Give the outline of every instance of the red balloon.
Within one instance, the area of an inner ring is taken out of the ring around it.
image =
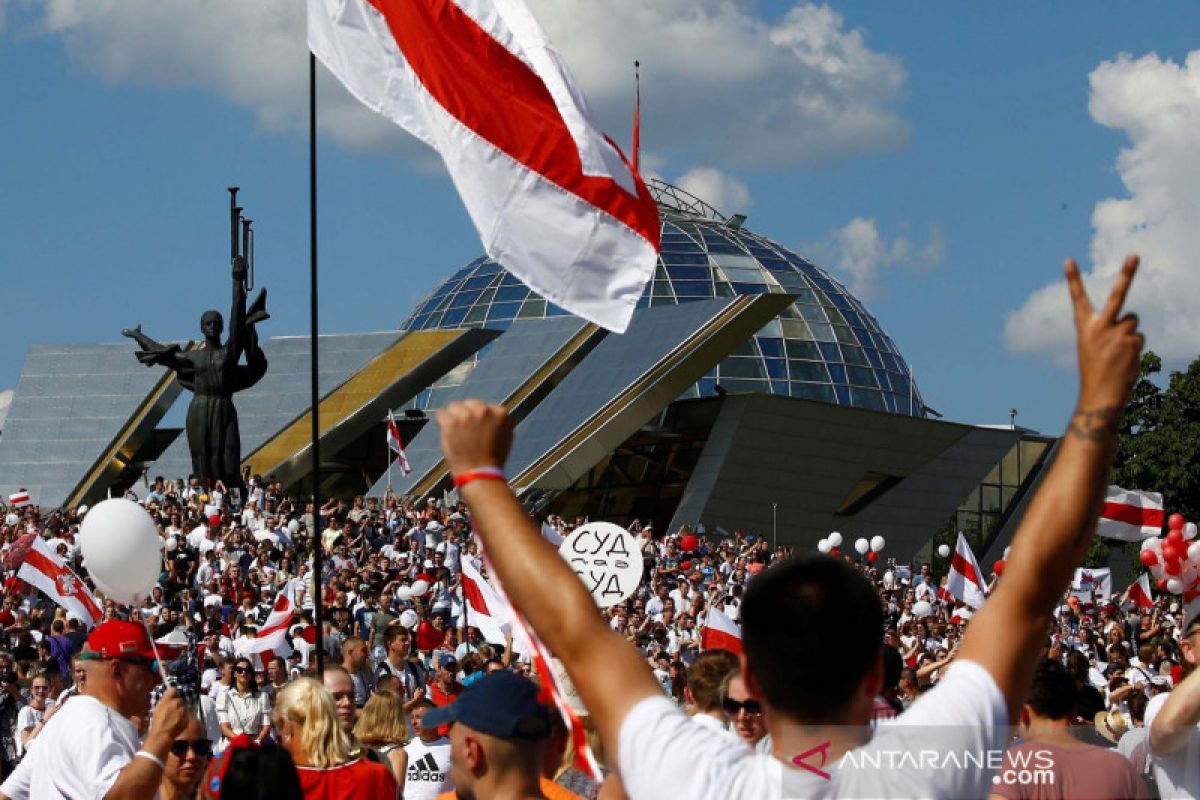
[[[878,553],[874,551],[869,551],[866,557],[868,561],[872,563],[876,562],[878,559]]]
[[[1179,559],[1167,560],[1165,567],[1166,572],[1170,575],[1175,576],[1179,575],[1181,571],[1181,564]]]
[[[1174,513],[1168,519],[1168,526],[1171,531],[1180,531],[1183,527],[1185,523],[1184,517],[1178,513]]]
[[[1157,589],[1161,592],[1166,592],[1167,588],[1167,584],[1165,579],[1161,579],[1156,582]]]
[[[1151,567],[1158,563],[1158,556],[1151,550],[1142,550],[1139,557],[1142,564],[1147,567]]]
[[[1169,531],[1165,541],[1177,547],[1182,546],[1184,541],[1182,531],[1178,529],[1173,529]]]
[[[221,517],[216,514],[212,514],[208,519],[209,525],[216,527],[221,524]]]
[[[1175,544],[1168,541],[1162,547],[1163,560],[1166,562],[1178,561],[1181,557],[1180,549]]]
[[[833,548],[829,554],[834,557],[841,557],[841,552],[839,548]]]
[[[1005,565],[1005,561],[1002,559],[996,561],[993,566],[993,570],[996,575],[1002,576],[1004,571]]]
[[[691,552],[695,551],[698,545],[698,540],[693,534],[685,534],[680,541],[680,547],[683,552]]]
[[[691,569],[691,561],[683,561],[680,565],[681,569],[686,571]]]

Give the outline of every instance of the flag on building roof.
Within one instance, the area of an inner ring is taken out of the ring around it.
[[[389,0],[308,0],[308,43],[314,55],[361,101],[439,152],[489,255],[536,292],[570,312],[616,332],[623,332],[656,266],[660,232],[656,202],[617,146],[598,129],[583,97],[561,59],[522,0],[427,0],[418,3]]]

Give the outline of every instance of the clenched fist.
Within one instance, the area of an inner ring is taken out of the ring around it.
[[[481,467],[503,467],[511,447],[513,434],[512,423],[505,408],[473,399],[453,403],[438,412],[437,419],[441,434],[440,438],[444,459],[451,474],[456,475]]]

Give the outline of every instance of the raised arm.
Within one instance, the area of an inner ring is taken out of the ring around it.
[[[229,351],[236,354],[234,358],[235,363],[246,346],[247,335],[246,326],[246,279],[248,271],[247,263],[243,257],[235,258],[232,269],[232,296],[228,338],[226,346]]]
[[[511,600],[565,667],[598,729],[610,758],[616,757],[620,724],[627,712],[641,699],[663,692],[638,652],[604,621],[588,591],[553,546],[543,539],[505,481],[479,479],[462,485],[459,492],[470,508],[477,533],[483,541],[496,572]],[[512,426],[504,408],[473,400],[452,404],[438,413],[442,448],[449,471],[456,476],[483,467],[503,467],[512,443]]]
[[[1117,432],[1138,368],[1144,340],[1137,328],[1136,315],[1120,313],[1139,262],[1136,256],[1128,257],[1104,307],[1097,311],[1090,304],[1075,261],[1067,261],[1065,267],[1076,331],[1080,381],[1079,398],[1053,464],[1024,517],[1014,539],[1002,582],[967,627],[959,657],[981,664],[991,673],[1007,700],[1011,720],[1016,718],[1026,697],[1050,621],[1050,612],[1084,555],[1095,531],[1109,469],[1115,455]]]

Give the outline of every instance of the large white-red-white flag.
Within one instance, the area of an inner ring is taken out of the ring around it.
[[[986,584],[976,559],[964,535],[959,532],[955,550],[951,558],[951,564],[945,589],[950,595],[977,610],[986,601]]]
[[[271,612],[257,631],[255,638],[240,640],[235,647],[236,656],[251,657],[256,661],[256,668],[263,667],[275,657],[287,658],[293,650],[286,637],[295,618],[297,592],[303,585],[303,579],[293,577],[278,594]]]
[[[1148,574],[1143,573],[1135,583],[1130,586],[1128,595],[1129,599],[1134,601],[1140,609],[1149,609],[1153,607],[1153,597]]]
[[[462,589],[465,601],[464,613],[466,617],[466,625],[477,628],[485,640],[494,644],[504,645],[506,641],[505,634],[511,632],[513,613],[508,603],[476,569],[468,557],[461,560],[462,577]]]
[[[362,102],[414,135],[439,152],[489,255],[541,295],[569,311],[609,329],[623,333],[655,266],[660,240],[659,216],[653,198],[617,146],[599,130],[571,75],[522,0],[308,0],[308,43],[313,53]]]
[[[29,547],[15,576],[40,590],[68,612],[75,615],[88,627],[94,626],[102,617],[102,609],[97,599],[75,573],[71,571],[41,537],[30,534],[24,541],[20,541],[13,547]]]
[[[23,489],[9,496],[9,505],[13,508],[21,508],[32,505],[32,501],[30,495],[26,490]]]
[[[393,416],[389,414],[386,429],[386,433],[387,445],[390,451],[395,453],[399,464],[404,475],[409,475],[412,470],[404,450],[401,437]]]
[[[701,646],[703,650],[722,649],[738,654],[742,653],[742,638],[740,628],[732,619],[721,610],[714,608],[710,608],[706,616],[701,635]]]
[[[1097,526],[1097,536],[1126,541],[1139,541],[1159,535],[1165,520],[1165,513],[1161,493],[1126,490],[1116,486],[1108,486],[1106,493],[1104,507]]]

